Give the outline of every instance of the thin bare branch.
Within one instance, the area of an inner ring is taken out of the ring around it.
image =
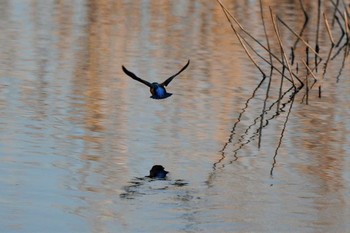
[[[320,56],[306,41],[301,37],[291,28],[278,16],[277,15],[277,19],[288,29],[297,37],[308,47],[309,47],[311,51],[315,54],[320,57]]]
[[[323,15],[327,31],[333,46],[335,45],[334,39],[331,31],[330,28],[327,18],[324,12]]]
[[[302,58],[302,62],[309,72],[313,77],[317,82],[318,80],[318,79],[314,74],[310,68]]]
[[[293,77],[291,67],[287,58],[282,41],[280,37],[279,31],[278,27],[276,23],[276,18],[273,14],[271,7],[269,8],[270,10],[271,18],[273,23],[274,29],[279,42],[280,48],[281,48],[284,59],[287,64],[288,68],[291,77],[292,83],[293,81],[293,86],[295,86],[294,78]]]
[[[246,53],[255,66],[256,66],[263,75],[265,78],[266,76],[266,75],[262,69],[259,66],[254,59],[245,45],[243,41],[241,36],[240,35],[234,27],[229,17],[228,18],[228,14],[230,14],[222,4],[220,3],[220,4],[225,15],[230,24],[232,29],[237,37],[241,45],[244,49]],[[220,2],[220,0],[216,0],[218,1]]]

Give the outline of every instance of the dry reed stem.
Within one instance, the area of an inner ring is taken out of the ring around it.
[[[292,80],[287,77],[270,62],[263,57],[253,49],[252,45],[250,45],[246,39],[239,34],[235,28],[233,28],[233,26],[228,16],[229,14],[230,16],[233,15],[228,13],[230,12],[227,12],[227,7],[226,9],[223,5],[222,9],[225,15],[229,22],[232,29],[233,30],[240,41],[240,42],[246,51],[248,51],[244,45],[245,44],[241,41],[244,41],[254,53],[268,64],[279,73],[284,77],[290,82],[293,83]],[[273,56],[281,65],[285,66],[281,60],[268,50],[262,45],[246,31],[243,31],[252,38],[263,48],[268,52],[269,52],[270,56]],[[253,62],[255,64],[265,77],[266,77],[265,73],[258,67],[251,55],[250,58]],[[293,74],[297,79],[297,77],[293,72]],[[222,6],[221,3],[220,6]]]
[[[346,10],[344,10],[344,20],[345,24],[344,28],[345,26],[345,31],[347,39],[348,42],[349,40],[349,29],[348,25],[349,27],[348,16]]]
[[[260,7],[261,17],[263,25],[264,32],[266,39],[267,47],[269,51],[271,51],[269,39],[266,31],[266,27],[264,18],[263,13],[262,0],[260,0]],[[272,67],[273,62],[272,60],[272,56],[270,52],[269,55],[271,66]],[[271,71],[272,73],[272,70]]]
[[[310,68],[302,58],[302,62],[307,69],[316,81],[318,81],[318,79],[314,74]]]
[[[283,61],[281,60],[267,48],[259,41],[248,32],[243,27],[238,21],[228,10],[222,3],[220,0],[217,0],[225,14],[226,18],[228,18],[228,15],[236,22],[241,30],[259,45],[274,58],[284,67],[285,67],[285,65]],[[302,88],[303,84],[297,76],[292,71],[293,76],[300,82]],[[267,63],[271,65],[271,67],[278,71],[280,74],[281,72],[271,63]],[[247,44],[249,46],[252,48],[252,47],[241,35],[241,37]],[[238,31],[233,28],[233,29],[236,34],[240,34],[237,32]],[[233,26],[229,19],[228,20],[231,25],[231,29]],[[263,70],[259,69],[263,74],[263,75],[267,76],[261,71]],[[291,80],[287,78],[289,81],[293,83],[292,80],[294,79]],[[254,52],[256,51],[252,49]],[[262,60],[266,61],[265,59]]]
[[[309,47],[311,51],[319,57],[320,57],[319,53],[316,52],[305,40],[301,37],[291,28],[278,16],[277,15],[278,20],[288,29],[296,36],[308,47]]]
[[[246,30],[243,27],[238,21],[229,11],[222,3],[220,0],[217,0],[217,1],[220,5],[224,12],[226,11],[229,16],[235,21],[241,30],[253,40],[259,45],[274,58],[282,65],[284,65],[284,63],[274,54],[267,48],[258,40],[253,36]]]
[[[226,11],[232,18],[239,27],[244,31],[246,30],[243,28],[243,27],[238,21],[229,11],[223,4],[220,0],[217,0],[217,1],[224,10],[226,10]]]
[[[343,1],[345,0],[342,0],[343,5],[345,9],[345,11],[347,15],[348,19],[350,16],[350,15],[347,9],[347,6],[345,2]],[[349,5],[350,7],[350,4]]]
[[[294,87],[296,86],[294,80],[292,72],[291,67],[287,58],[282,41],[280,37],[280,36],[277,24],[276,23],[276,17],[273,15],[271,7],[269,7],[270,11],[270,13],[274,28],[274,30],[278,39],[280,47],[282,51],[282,54],[286,63],[287,63],[288,70],[290,74],[292,82]]]
[[[332,43],[332,46],[336,45],[335,44],[333,36],[331,31],[330,28],[327,18],[324,12],[323,15],[327,31],[329,36]]]
[[[227,16],[230,15],[231,17],[230,11],[229,13],[225,7],[224,7],[220,1],[221,0],[217,0],[221,6],[227,19],[229,22],[231,27],[238,39],[241,45],[244,49],[246,53],[255,66],[256,66],[263,75],[265,78],[266,76],[266,75],[256,62],[245,45],[242,39],[242,38],[234,27],[229,17]],[[237,24],[236,20],[235,21]]]

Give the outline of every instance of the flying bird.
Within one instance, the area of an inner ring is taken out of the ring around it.
[[[156,99],[164,99],[172,95],[172,93],[168,93],[165,88],[174,78],[187,68],[190,62],[190,60],[188,60],[187,64],[178,72],[165,80],[165,81],[161,83],[153,82],[151,83],[147,81],[140,78],[130,71],[128,70],[123,66],[122,67],[122,68],[125,73],[126,74],[133,79],[142,83],[148,86],[152,95],[151,98]]]

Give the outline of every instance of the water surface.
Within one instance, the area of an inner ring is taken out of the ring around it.
[[[348,118],[350,107],[349,61],[341,68],[341,56],[330,63],[322,88],[322,99],[318,98],[317,88],[311,89],[308,106],[303,101],[304,89],[296,95],[290,114],[289,91],[283,101],[287,104],[277,117],[273,96],[278,96],[279,74],[273,74],[270,96],[266,104],[273,107],[265,113],[268,124],[262,130],[260,149],[257,131],[266,95],[267,80],[254,92],[263,76],[249,60],[234,34],[217,1],[1,1],[0,6],[0,170],[0,232],[345,232],[349,229],[350,205],[350,127]],[[248,31],[263,41],[265,37],[261,23],[259,1],[235,1],[226,4]],[[147,87],[131,79],[122,72],[121,64],[149,81],[160,82],[178,71],[191,58],[191,65],[167,87],[174,95],[164,100],[152,100]],[[299,1],[272,1],[270,6],[294,27],[301,28],[303,21]],[[144,178],[154,164],[161,164],[170,172],[169,179],[152,181]],[[305,5],[312,16],[305,36],[313,41],[315,32],[311,28],[316,19],[317,1]],[[323,56],[327,55],[329,44],[328,34],[323,29],[320,39]],[[284,41],[290,46],[296,41],[286,29],[281,29]],[[268,74],[269,66],[260,60],[260,64]],[[272,23],[267,23],[267,31],[273,35]],[[327,12],[331,12],[331,4],[322,7]],[[339,81],[335,80],[341,70]],[[266,17],[268,8],[265,2]]]

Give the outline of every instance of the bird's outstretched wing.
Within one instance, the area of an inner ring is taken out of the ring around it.
[[[187,68],[190,62],[190,60],[188,60],[187,64],[178,72],[164,81],[165,82],[161,83],[162,86],[166,86],[178,75]]]
[[[133,73],[128,70],[123,66],[122,67],[122,68],[125,73],[126,74],[133,79],[138,81],[148,86],[148,87],[152,87],[152,84],[149,82],[138,77]]]

